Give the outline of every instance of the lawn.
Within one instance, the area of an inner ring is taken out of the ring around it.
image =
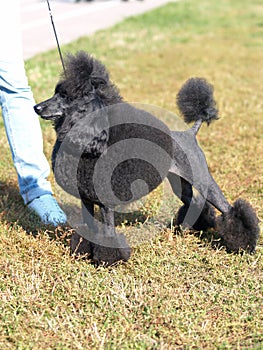
[[[118,228],[133,241],[133,253],[129,262],[108,268],[94,267],[89,261],[72,257],[69,250],[70,229],[44,227],[24,206],[20,197],[2,120],[0,124],[0,250],[0,349],[7,349],[179,349],[263,349],[263,242],[261,237],[255,254],[230,254],[214,245],[215,236],[196,235],[186,231],[178,233],[173,230],[173,217],[180,204],[175,200],[166,182],[139,205],[136,215],[122,216]],[[139,16],[129,18],[111,28],[83,38],[62,47],[63,53],[87,50],[107,65],[125,100],[157,106],[173,113],[164,113],[163,120],[172,128],[177,111],[175,100],[180,87],[190,76],[203,76],[214,85],[220,118],[208,127],[204,125],[197,137],[207,157],[210,171],[231,203],[240,197],[248,200],[256,210],[259,218],[262,238],[263,199],[263,101],[263,5],[261,0],[181,0]],[[30,82],[37,102],[51,96],[62,68],[56,49],[28,60],[26,66]],[[55,136],[50,123],[41,121],[46,156],[50,159]],[[58,196],[57,188],[51,173],[50,178]]]

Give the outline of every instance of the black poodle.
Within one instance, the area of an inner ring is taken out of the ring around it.
[[[81,199],[84,224],[79,226],[71,241],[71,251],[78,253],[88,253],[96,263],[112,264],[120,260],[127,261],[132,253],[124,235],[115,233],[114,212],[117,205],[129,203],[144,196],[154,189],[167,177],[175,194],[182,200],[183,204],[177,216],[177,224],[190,227],[196,230],[206,230],[210,228],[217,228],[227,248],[232,251],[244,250],[254,252],[259,233],[258,219],[250,204],[240,199],[231,207],[209,172],[205,157],[196,140],[196,135],[203,122],[209,123],[218,118],[218,113],[213,96],[213,88],[204,78],[191,78],[183,86],[177,96],[177,103],[186,123],[195,122],[191,129],[180,131],[170,131],[167,126],[152,114],[134,105],[124,102],[116,86],[110,81],[108,72],[103,64],[88,54],[81,51],[74,56],[68,55],[63,76],[56,87],[54,96],[47,100],[36,105],[35,110],[42,118],[53,121],[57,137],[52,154],[52,166],[57,183],[68,193]],[[94,204],[100,206],[100,221],[94,219]],[[214,207],[223,214],[216,219]]]

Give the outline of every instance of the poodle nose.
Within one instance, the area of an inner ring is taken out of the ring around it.
[[[40,105],[36,105],[35,104],[34,109],[37,114],[40,114],[42,110],[42,107]]]

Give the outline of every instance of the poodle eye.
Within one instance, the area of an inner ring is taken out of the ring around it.
[[[66,93],[64,92],[60,92],[60,97],[63,98],[63,99],[68,97]]]
[[[57,94],[63,99],[67,98],[68,96],[68,94],[65,88],[60,84],[58,84],[55,90],[55,94]]]
[[[65,92],[60,92],[60,94],[59,94],[62,99],[66,100],[67,103],[69,103],[73,101],[73,98]]]

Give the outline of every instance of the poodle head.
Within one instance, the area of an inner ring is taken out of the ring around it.
[[[71,115],[72,111],[79,111],[83,110],[87,112],[91,109],[87,107],[92,101],[96,100],[97,104],[91,110],[96,110],[109,104],[109,99],[121,100],[117,90],[109,79],[109,75],[103,64],[85,52],[80,51],[75,56],[71,55],[68,55],[65,62],[65,71],[62,75],[60,80],[56,86],[54,95],[49,99],[38,104],[34,108],[37,114],[39,114],[43,119],[52,120],[56,123],[57,119]]]
[[[86,151],[95,155],[102,152],[106,145],[108,138],[108,127],[107,106],[111,104],[115,104],[122,101],[117,88],[110,82],[108,72],[102,63],[95,59],[85,52],[80,52],[75,55],[68,55],[65,63],[65,71],[55,88],[54,96],[38,104],[34,108],[36,113],[44,119],[53,121],[58,141],[63,141],[66,135],[70,147],[80,149],[83,142],[91,146],[86,146]]]

